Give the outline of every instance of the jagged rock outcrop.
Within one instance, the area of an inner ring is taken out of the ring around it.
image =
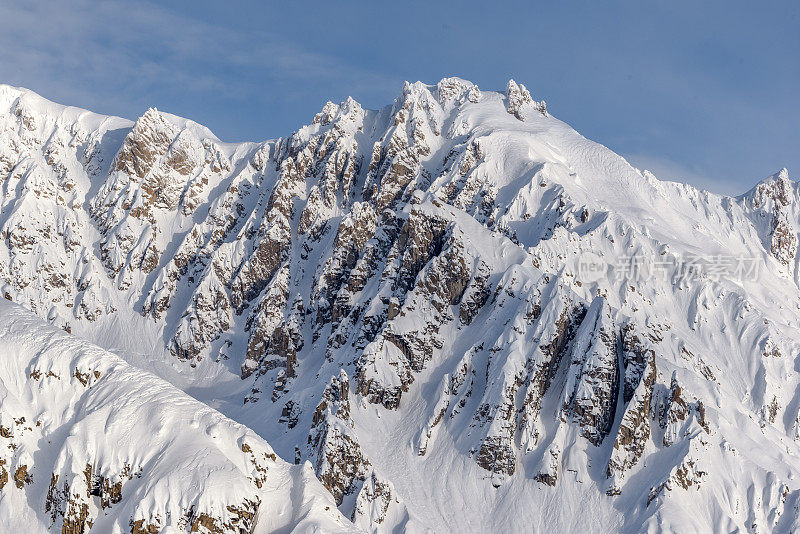
[[[658,420],[660,426],[664,429],[663,440],[663,445],[668,446],[672,445],[683,437],[688,436],[692,431],[692,423],[698,426],[708,433],[708,427],[705,418],[705,408],[702,401],[688,402],[684,399],[682,390],[674,374],[665,398],[660,399],[660,405],[661,409]]]
[[[342,370],[338,377],[333,377],[324,391],[322,398],[313,415],[311,432],[308,437],[309,456],[313,461],[317,475],[325,486],[333,495],[338,505],[342,504],[344,497],[355,492],[359,483],[363,483],[367,478],[370,463],[363,453],[352,431],[353,422],[350,417],[350,400],[349,381],[346,373]]]
[[[651,341],[643,337],[641,333],[637,332],[634,325],[629,324],[623,329],[622,348],[625,365],[625,379],[623,399],[627,405],[621,419],[607,468],[607,476],[611,479],[607,494],[618,494],[626,473],[637,464],[643,455],[651,436],[651,424],[655,419],[652,409],[653,390],[657,376],[655,349]]]
[[[581,427],[581,434],[595,445],[599,445],[609,432],[614,419],[619,382],[618,351],[617,333],[610,308],[605,300],[600,297],[593,301],[576,333],[571,350],[563,408],[564,417],[569,418]]]
[[[770,253],[781,263],[785,265],[793,264],[797,255],[798,241],[798,225],[797,220],[798,201],[797,186],[790,180],[786,169],[782,169],[780,172],[764,180],[748,193],[741,197],[747,207],[753,210],[753,217],[759,225],[766,246]]]
[[[408,516],[405,506],[396,498],[394,486],[390,482],[381,480],[373,470],[368,474],[358,494],[351,518],[355,525],[368,532],[379,532],[384,524],[392,524],[400,526],[405,526]]]
[[[524,85],[518,84],[512,79],[508,81],[506,89],[507,108],[508,112],[514,115],[518,119],[524,121],[525,117],[524,113],[527,108],[537,111],[545,115],[547,114],[545,101],[537,102],[533,100],[530,93]]]

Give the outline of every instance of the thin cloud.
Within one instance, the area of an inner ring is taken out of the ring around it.
[[[141,113],[143,107],[153,104],[145,101],[154,91],[221,95],[226,98],[262,100],[269,97],[260,93],[262,84],[244,81],[242,75],[255,71],[272,79],[281,88],[298,88],[304,85],[358,80],[358,84],[349,83],[354,91],[398,85],[393,81],[328,55],[307,51],[295,43],[276,40],[265,34],[253,36],[229,28],[182,16],[148,2],[129,3],[120,1],[55,3],[33,2],[0,6],[0,82],[24,85],[54,100],[83,105],[105,113]]]
[[[642,154],[627,154],[623,156],[635,167],[644,170],[648,170],[660,180],[687,183],[699,188],[716,193],[728,195],[738,195],[744,191],[732,191],[732,184],[728,181],[721,181],[712,179],[675,161],[664,157]]]

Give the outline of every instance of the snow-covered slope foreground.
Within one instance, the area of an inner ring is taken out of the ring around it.
[[[0,375],[0,485],[2,492],[0,519],[4,532],[128,532],[268,532],[357,531],[335,508],[332,498],[315,478],[311,466],[293,466],[278,458],[268,444],[247,428],[228,419],[150,373],[132,367],[118,357],[51,326],[15,304],[0,303],[0,333],[2,337]]]
[[[800,191],[784,169],[737,199],[658,180],[554,118],[522,86],[510,81],[504,93],[485,92],[463,79],[444,79],[436,85],[406,84],[393,104],[373,112],[354,102],[328,103],[312,122],[287,138],[258,143],[224,144],[203,126],[151,109],[133,123],[51,103],[28,91],[0,85],[0,294],[75,336],[43,331],[16,309],[4,307],[6,390],[2,423],[15,440],[4,464],[9,480],[0,491],[1,517],[57,531],[65,515],[125,529],[140,519],[189,531],[204,512],[223,533],[314,525],[325,531],[350,527],[371,531],[791,532],[800,521],[800,255]],[[301,466],[308,462],[332,501],[327,504]],[[266,486],[255,484],[264,453],[270,458]],[[33,471],[31,484],[15,478],[21,464]],[[42,351],[56,341],[71,348]],[[337,508],[354,526],[336,519]]]

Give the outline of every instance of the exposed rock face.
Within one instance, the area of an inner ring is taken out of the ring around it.
[[[350,418],[349,383],[346,372],[341,371],[340,375],[332,379],[324,391],[322,400],[314,412],[311,433],[308,438],[310,452],[309,456],[313,459],[316,473],[325,486],[333,495],[338,505],[342,504],[344,497],[356,491],[357,485],[365,480],[371,464],[364,456],[352,430],[353,423]]]
[[[651,435],[651,422],[654,418],[651,407],[653,390],[657,376],[655,353],[652,343],[637,332],[634,325],[626,325],[622,340],[623,360],[625,364],[625,380],[624,400],[627,404],[614,442],[613,449],[607,468],[607,475],[611,480],[607,493],[612,495],[619,493],[621,484],[627,471],[637,464],[643,455]]]
[[[309,510],[347,530],[342,517],[373,533],[411,529],[523,531],[544,520],[559,530],[703,531],[715,528],[702,518],[718,517],[727,530],[791,530],[792,509],[800,500],[794,445],[800,430],[793,355],[797,354],[797,281],[798,187],[783,171],[735,199],[657,180],[553,118],[523,85],[510,80],[504,93],[482,91],[468,81],[448,77],[435,85],[406,83],[394,103],[378,111],[366,110],[353,100],[326,104],[312,122],[288,137],[259,143],[224,144],[197,124],[152,109],[133,123],[54,105],[24,91],[0,86],[0,293],[68,332],[95,340],[255,429],[251,434],[159,382],[130,394],[151,397],[172,424],[116,407],[121,392],[103,388],[105,379],[126,392],[137,380],[121,380],[104,360],[22,363],[0,391],[0,491],[33,504],[52,530],[157,532],[168,529],[230,533],[290,527],[261,518],[287,517],[269,497],[283,483],[295,499],[281,510]],[[756,259],[753,273],[696,272],[672,259],[699,254]],[[148,444],[130,445],[115,428],[124,420],[145,420]],[[203,457],[199,467],[177,458],[171,467],[187,476],[178,483],[158,469],[182,447]],[[569,521],[555,509],[576,509],[588,499],[599,503],[589,526]],[[306,508],[310,486],[321,488],[328,501]],[[90,418],[99,405],[114,412],[100,422]],[[463,512],[454,517],[445,496],[455,495]],[[109,429],[114,443],[99,441],[98,427]],[[144,487],[167,489],[155,499],[142,493]],[[67,391],[71,400],[44,405]],[[588,256],[598,270],[582,271]],[[276,453],[254,433],[268,437]]]
[[[701,400],[693,403],[687,403],[683,396],[682,390],[675,376],[673,374],[667,397],[662,400],[662,409],[659,415],[659,424],[665,431],[663,437],[663,444],[668,447],[693,432],[692,422],[708,433],[708,429],[705,417],[705,409]]]
[[[524,113],[526,109],[534,110],[546,115],[547,113],[545,101],[539,102],[535,102],[532,98],[529,92],[523,84],[517,84],[513,79],[508,81],[506,90],[507,108],[508,112],[512,114],[520,120],[525,121]]]
[[[572,346],[564,398],[563,413],[581,427],[581,434],[595,445],[599,445],[609,432],[614,419],[619,382],[617,334],[609,306],[605,300],[600,297],[593,302],[576,334],[576,338]]]
[[[358,494],[351,518],[356,525],[365,531],[372,532],[381,531],[384,526],[390,524],[404,526],[408,515],[405,505],[400,502],[395,495],[395,490],[391,483],[380,479],[373,470],[366,478]]]
[[[101,258],[110,275],[115,277],[120,287],[127,287],[138,272],[150,273],[158,266],[164,241],[171,236],[163,236],[160,226],[189,215],[202,203],[207,201],[209,190],[221,180],[223,173],[230,171],[230,162],[212,140],[199,138],[195,130],[202,130],[198,125],[187,124],[182,127],[153,108],[137,120],[116,156],[103,187],[91,201],[90,211],[103,235],[101,243]]]
[[[473,420],[487,431],[476,456],[477,464],[489,471],[497,484],[515,472],[519,455],[517,443],[522,445],[522,455],[538,447],[542,428],[540,416],[541,405],[584,310],[565,293],[563,287],[551,287],[528,283],[524,272],[514,269],[506,275],[496,290],[494,298],[489,305],[495,310],[489,320],[494,327],[493,335],[498,335],[497,341],[488,350],[487,387]],[[505,316],[509,309],[515,312],[514,326],[509,336]],[[531,354],[525,354],[524,347],[533,341],[536,348]],[[476,349],[482,352],[485,348],[480,344]]]
[[[798,200],[797,186],[790,180],[786,169],[782,169],[779,173],[764,180],[748,193],[742,197],[748,207],[753,210],[756,221],[762,223],[765,244],[772,255],[781,263],[785,265],[791,265],[797,255],[798,239],[798,224],[797,220]]]

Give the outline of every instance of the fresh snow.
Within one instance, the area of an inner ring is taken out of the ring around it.
[[[85,466],[116,482],[127,467],[142,476],[125,479],[121,502],[103,510],[96,497],[85,497],[95,532],[129,532],[131,520],[156,518],[175,529],[190,508],[228,519],[227,506],[260,499],[255,530],[566,532],[790,532],[800,527],[800,401],[796,368],[800,352],[800,189],[784,169],[740,197],[723,196],[655,178],[552,116],[520,85],[510,81],[506,93],[490,92],[454,77],[436,85],[406,84],[394,104],[368,111],[353,100],[327,105],[312,123],[284,139],[238,144],[223,143],[202,125],[151,109],[135,122],[54,104],[25,89],[0,86],[0,293],[51,323],[48,327],[12,303],[0,307],[2,424],[16,431],[4,465],[12,478],[0,492],[0,522],[43,530],[60,528],[45,507],[52,474],[85,496]],[[287,377],[286,347],[245,359],[257,324],[268,334],[294,325],[297,374]],[[695,257],[748,260],[757,268],[746,276],[685,273],[680,263]],[[357,474],[326,477],[331,464],[320,449],[347,457],[356,448],[365,460]],[[358,387],[366,381],[402,391],[398,406],[390,410]],[[257,487],[244,443],[262,455],[272,454],[265,485]],[[431,354],[416,368],[393,338],[418,340]],[[252,265],[277,257],[278,266],[251,295],[243,288],[262,274]],[[653,384],[646,384],[647,361],[637,362],[627,331],[654,358]],[[630,257],[663,264],[660,272],[639,276],[626,270]],[[347,382],[347,399],[321,402],[334,378]],[[608,276],[587,277],[580,264],[588,258],[601,262]],[[12,475],[19,465],[31,465],[32,482],[17,489]],[[615,444],[624,426],[641,424],[634,445]],[[350,485],[338,507],[323,485]],[[365,317],[380,317],[374,338],[362,337]],[[560,319],[571,324],[555,357],[546,348],[560,339]],[[391,237],[386,210],[411,237]],[[612,478],[607,470],[611,458],[633,462]],[[459,316],[471,298],[480,303],[469,322]],[[333,320],[327,309],[346,301],[348,315]],[[441,250],[423,240],[436,234],[441,221]],[[263,242],[281,243],[263,257],[256,253]],[[311,446],[323,427],[325,449]],[[450,283],[464,291],[448,302]],[[607,427],[586,421],[611,415]],[[368,273],[357,289],[352,273]],[[91,374],[86,386],[75,372]],[[377,251],[372,267],[365,250]]]

